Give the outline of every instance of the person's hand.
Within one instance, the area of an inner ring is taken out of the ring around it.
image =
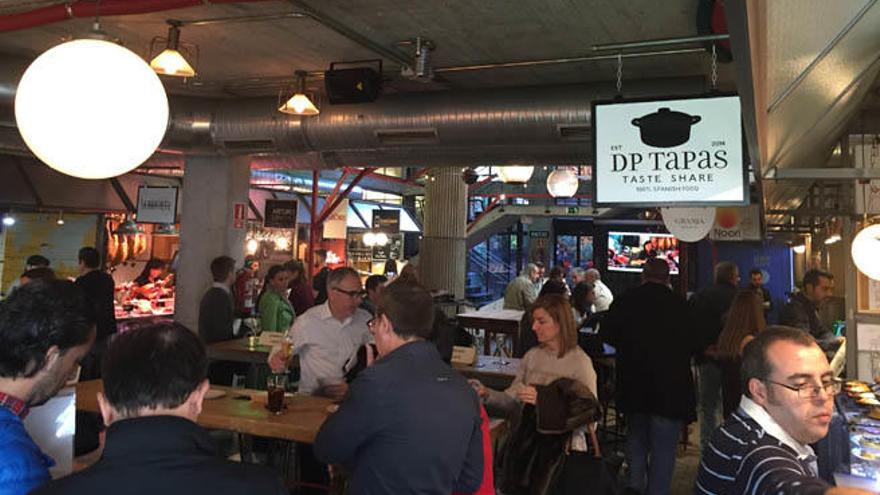
[[[285,356],[284,350],[280,349],[274,349],[270,354],[268,360],[268,364],[273,373],[280,373],[285,371],[287,367],[288,363],[289,356]]]
[[[488,397],[489,393],[488,388],[483,385],[479,380],[475,379],[469,379],[468,382],[474,389],[477,393],[479,397],[484,399]]]
[[[333,384],[324,385],[321,389],[321,395],[322,395],[334,401],[341,401],[345,396],[348,390],[348,384],[344,382],[343,383]]]
[[[517,397],[522,403],[528,404],[535,405],[537,398],[537,391],[535,387],[531,386],[527,386],[517,391]]]

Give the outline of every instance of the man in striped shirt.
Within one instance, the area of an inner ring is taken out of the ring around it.
[[[711,494],[726,495],[741,494],[758,495],[867,494],[859,490],[832,487],[817,476],[816,458],[810,445],[827,435],[833,408],[833,397],[840,389],[839,382],[835,382],[825,355],[810,335],[790,327],[771,327],[761,333],[744,348],[741,373],[744,393],[740,406],[713,434],[703,454],[694,490],[695,495]]]

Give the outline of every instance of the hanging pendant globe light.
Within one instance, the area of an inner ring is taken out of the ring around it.
[[[851,246],[851,255],[854,263],[857,269],[869,278],[875,280],[880,280],[880,251],[880,224],[876,224],[867,227],[861,230],[854,238]]]
[[[561,168],[555,170],[548,175],[546,183],[548,192],[553,198],[568,198],[572,197],[577,193],[579,182],[577,175],[570,168]]]
[[[40,55],[26,70],[17,88],[15,100],[15,116],[18,129],[28,147],[40,160],[61,173],[85,179],[102,179],[121,175],[139,166],[153,154],[165,135],[169,113],[167,95],[157,75],[144,60],[130,50],[97,35],[92,38],[70,41],[54,47]]]
[[[502,181],[507,184],[524,184],[528,182],[533,173],[534,167],[530,166],[504,166],[498,168],[498,173]]]

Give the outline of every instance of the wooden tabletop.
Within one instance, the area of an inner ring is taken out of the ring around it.
[[[319,429],[329,414],[328,407],[334,404],[331,400],[319,397],[294,394],[286,398],[287,407],[282,415],[275,415],[265,408],[267,393],[263,391],[215,386],[211,388],[226,392],[224,396],[216,399],[206,399],[197,423],[205,428],[226,430],[263,437],[280,439],[305,443],[313,443]],[[96,394],[103,391],[103,382],[99,380],[92,380],[78,383],[76,387],[76,409],[85,411],[99,412]],[[495,420],[490,423],[491,438],[495,439],[505,426],[505,420]],[[248,397],[241,401],[238,397]]]
[[[257,344],[253,347],[248,347],[248,338],[243,338],[218,342],[207,345],[207,355],[210,360],[221,361],[231,361],[258,364],[266,364],[269,357],[270,347]]]
[[[495,356],[480,355],[474,365],[465,365],[454,363],[453,367],[469,378],[483,379],[506,380],[509,382],[513,380],[520,365],[521,359],[515,358],[502,358]]]
[[[474,320],[475,319],[493,321],[500,323],[513,323],[518,325],[523,316],[524,311],[509,309],[503,309],[499,310],[484,310],[461,313],[456,316],[460,319]]]

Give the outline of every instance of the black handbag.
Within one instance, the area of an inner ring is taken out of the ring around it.
[[[550,492],[554,495],[614,495],[617,491],[617,477],[618,469],[602,457],[595,431],[590,431],[590,438],[594,452],[567,452],[559,466],[555,476],[553,488]]]

